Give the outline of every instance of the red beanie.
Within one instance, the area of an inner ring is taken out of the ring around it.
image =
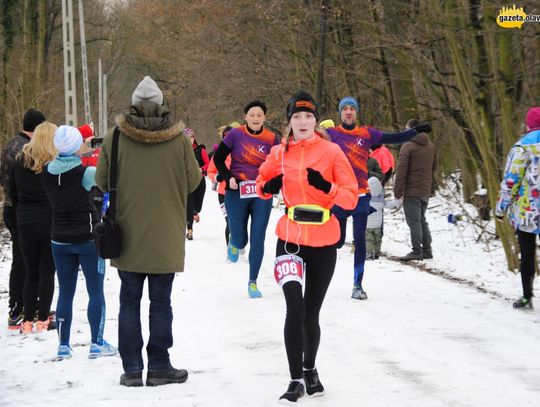
[[[88,138],[94,136],[93,131],[90,125],[86,124],[85,124],[79,127],[78,128],[84,140],[85,140]]]
[[[529,109],[526,115],[525,121],[530,130],[539,129],[540,129],[540,106],[536,106]]]

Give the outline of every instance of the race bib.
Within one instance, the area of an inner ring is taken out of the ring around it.
[[[247,180],[245,181],[241,181],[239,185],[240,191],[240,198],[243,199],[250,198],[254,198],[258,197],[258,196],[256,192],[256,182],[253,180]]]
[[[292,255],[282,255],[276,258],[275,261],[274,273],[276,281],[281,288],[285,283],[291,281],[296,281],[303,285],[304,269],[304,264],[303,259],[296,255],[290,254]]]

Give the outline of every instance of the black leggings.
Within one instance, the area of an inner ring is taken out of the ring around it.
[[[187,229],[193,229],[193,218],[194,214],[198,214],[202,208],[206,187],[205,177],[203,176],[201,181],[197,188],[192,192],[188,194],[187,205]]]
[[[296,282],[284,283],[283,290],[285,296],[287,311],[284,330],[285,343],[291,379],[299,379],[303,377],[302,367],[313,370],[320,341],[319,313],[334,272],[337,252],[336,245],[321,247],[300,246],[300,251],[296,254],[305,261],[305,294],[302,296],[302,286]],[[283,240],[278,239],[276,250],[276,257],[286,254]],[[286,248],[289,253],[295,253],[298,246],[289,243]]]
[[[9,308],[16,308],[16,312],[22,311],[23,307],[23,295],[25,276],[26,272],[24,262],[20,248],[18,228],[17,227],[15,211],[12,206],[4,206],[3,213],[4,222],[10,233],[12,244],[12,263],[9,278]]]
[[[31,321],[34,319],[37,301],[39,297],[39,320],[44,321],[48,318],[54,292],[54,283],[55,265],[52,257],[50,235],[50,223],[47,222],[24,225],[18,225],[19,238],[20,247],[26,268],[26,275],[23,292],[23,297],[25,321]]]
[[[226,215],[225,217],[226,224],[225,233],[225,238],[227,246],[228,246],[229,242],[229,237],[230,233],[228,221],[228,217]],[[219,194],[218,192],[218,201],[222,210],[225,211],[224,200],[225,202],[225,195],[223,194]]]
[[[536,245],[536,234],[518,230],[517,233],[518,239],[520,246],[521,261],[520,262],[520,268],[523,290],[523,297],[530,299],[533,295],[533,283],[535,272],[535,265],[536,259],[535,255]]]

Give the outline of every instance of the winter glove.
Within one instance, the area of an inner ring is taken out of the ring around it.
[[[224,181],[224,177],[219,173],[218,173],[215,178],[217,182],[221,182]]]
[[[428,123],[420,123],[420,124],[416,126],[413,128],[416,132],[417,134],[422,133],[430,133],[432,129],[431,125]]]
[[[267,194],[278,194],[283,185],[283,180],[282,182],[283,174],[280,174],[266,182],[263,188],[263,192]]]
[[[377,209],[373,207],[370,205],[369,210],[369,215],[371,215],[373,213],[377,212]]]
[[[311,168],[307,168],[307,175],[308,183],[315,188],[320,190],[327,194],[329,193],[332,187],[332,184],[326,180],[324,178],[320,172]]]

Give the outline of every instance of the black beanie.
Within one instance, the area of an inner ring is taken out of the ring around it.
[[[310,94],[304,91],[297,91],[289,100],[287,107],[287,122],[289,122],[293,114],[297,112],[303,111],[312,113],[315,117],[318,122],[319,119],[318,108],[317,104],[313,98]]]
[[[250,102],[244,107],[244,112],[246,115],[248,111],[253,107],[260,107],[263,111],[264,114],[266,114],[267,110],[266,104],[262,101],[258,100],[254,100]]]
[[[35,128],[46,120],[45,116],[39,111],[31,108],[24,113],[23,122],[23,131],[34,132]]]

